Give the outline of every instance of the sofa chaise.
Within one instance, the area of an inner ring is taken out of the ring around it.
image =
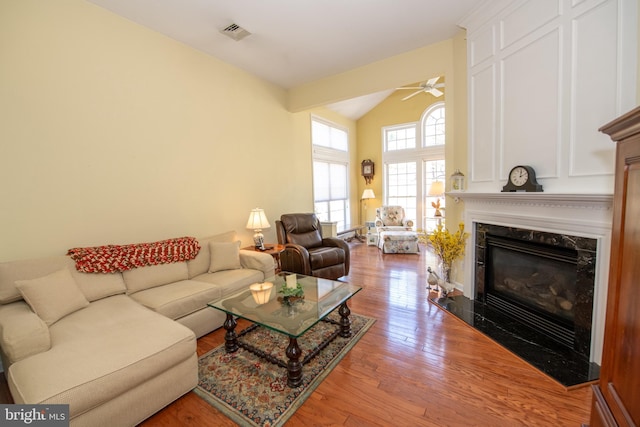
[[[17,404],[69,404],[70,424],[74,426],[135,425],[197,386],[196,338],[222,326],[226,315],[206,305],[211,301],[275,275],[273,257],[263,253],[241,250],[234,231],[198,240],[200,248],[195,258],[186,261],[147,266],[108,274],[79,272],[70,256],[62,256],[0,263],[0,354],[11,395]]]

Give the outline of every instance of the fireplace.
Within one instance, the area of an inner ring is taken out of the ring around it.
[[[612,194],[544,193],[482,193],[469,191],[455,194],[464,204],[464,227],[471,232],[463,260],[455,266],[464,273],[454,275],[455,286],[463,291],[463,295],[432,298],[433,302],[525,360],[566,387],[572,387],[597,379],[602,356],[612,224]]]
[[[595,268],[597,261],[597,239],[571,235],[545,232],[524,228],[482,223],[475,223],[475,269],[476,275],[475,300],[504,314],[513,320],[533,328],[559,343],[589,359],[591,346]]]

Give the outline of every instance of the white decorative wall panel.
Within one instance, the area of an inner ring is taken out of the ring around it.
[[[571,107],[572,114],[569,159],[569,176],[613,174],[615,146],[607,135],[602,134],[592,127],[594,123],[604,124],[616,117],[616,112],[618,63],[616,50],[610,47],[618,45],[618,35],[615,27],[599,26],[598,22],[615,22],[618,14],[617,3],[607,2],[598,7],[590,10],[574,19],[572,26]]]
[[[460,25],[467,29],[469,94],[469,172],[468,192],[499,192],[506,181],[506,174],[515,164],[527,164],[533,166],[546,192],[613,193],[613,143],[597,131],[600,126],[635,107],[638,48],[638,0],[486,0]]]
[[[502,60],[501,121],[502,125],[501,150],[503,157],[500,169],[500,179],[505,180],[510,169],[515,165],[522,164],[535,166],[537,177],[555,177],[557,173],[557,157],[560,143],[558,130],[560,126],[560,79],[559,70],[560,32],[556,30],[517,50]],[[528,78],[523,81],[523,75]]]
[[[560,14],[560,4],[561,0],[538,0],[525,2],[519,7],[505,17],[501,22],[501,49],[505,49],[525,36],[540,28],[545,24],[550,22]]]
[[[494,119],[496,115],[495,88],[495,66],[491,64],[478,72],[471,78],[469,89],[470,93],[470,105],[478,107],[470,109],[471,116],[470,133],[469,137],[473,139],[471,145],[470,158],[473,163],[472,172],[474,181],[493,181],[495,167],[496,123]]]
[[[470,54],[470,63],[472,66],[476,66],[482,62],[490,58],[494,55],[495,35],[494,27],[492,26],[479,34],[477,36],[474,40],[468,43]]]

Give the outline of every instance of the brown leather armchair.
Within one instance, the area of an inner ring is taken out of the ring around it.
[[[282,214],[280,220],[276,222],[276,231],[279,244],[285,245],[285,249],[280,256],[282,270],[312,276],[335,280],[349,273],[350,259],[349,245],[341,239],[332,237],[323,238],[320,222],[315,214],[309,213],[298,213],[296,214]]]

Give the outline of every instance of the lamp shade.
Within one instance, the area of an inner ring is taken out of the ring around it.
[[[361,199],[374,199],[375,197],[375,195],[372,189],[365,189],[363,192]]]
[[[269,282],[262,283],[257,283],[250,285],[250,289],[253,297],[256,303],[256,304],[260,305],[269,302],[273,285],[273,283]]]
[[[250,213],[249,219],[248,219],[246,227],[248,229],[257,230],[261,230],[266,228],[270,228],[270,224],[269,224],[263,209],[255,208]]]
[[[429,188],[428,193],[429,196],[436,196],[438,197],[443,195],[444,193],[444,183],[445,182],[437,180],[433,182]]]

